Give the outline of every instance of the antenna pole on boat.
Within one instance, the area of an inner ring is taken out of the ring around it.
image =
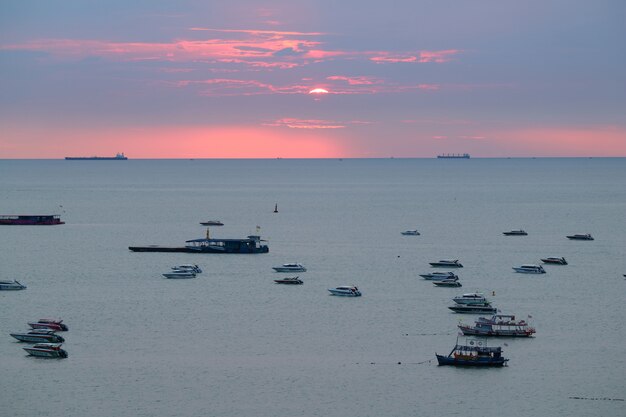
[[[206,239],[209,240],[210,238],[210,234],[209,227],[207,227],[206,234]]]

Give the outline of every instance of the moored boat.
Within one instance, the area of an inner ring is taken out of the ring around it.
[[[32,356],[40,357],[45,358],[67,358],[68,356],[67,352],[61,348],[61,344],[42,343],[38,343],[31,347],[22,348]]]
[[[452,272],[433,272],[429,274],[420,274],[420,276],[426,280],[436,281],[447,280],[445,279],[452,280],[458,280],[458,276]]]
[[[519,230],[514,230],[502,233],[506,236],[524,236],[528,235],[528,233],[521,229]]]
[[[457,344],[447,356],[436,354],[439,365],[465,366],[488,367],[501,367],[505,365],[508,360],[502,356],[502,347],[491,347],[483,346],[485,342],[471,340],[468,344],[464,345]]]
[[[184,264],[172,267],[173,272],[193,272],[197,274],[202,272],[202,270],[198,265],[194,264],[193,265],[189,264]]]
[[[589,234],[573,234],[575,235],[570,235],[566,236],[568,239],[573,240],[594,240],[594,238]]]
[[[514,271],[518,273],[535,274],[542,274],[546,273],[542,266],[538,265],[530,264],[525,264],[518,267],[513,267]]]
[[[280,266],[272,267],[276,272],[306,272],[307,270],[302,264],[298,263],[286,263]]]
[[[362,295],[359,289],[355,286],[340,286],[335,288],[329,289],[328,290],[331,294],[332,295],[340,296],[357,297]]]
[[[446,279],[439,281],[433,281],[433,285],[440,287],[460,287],[463,285],[458,281],[458,277],[457,279]]]
[[[11,333],[10,335],[19,341],[23,342],[38,343],[61,343],[66,340],[61,336],[56,334],[54,330],[44,329],[33,329],[25,333]]]
[[[103,156],[75,157],[65,157],[65,160],[118,160],[128,160],[128,158],[123,154],[125,153],[117,153],[116,156],[111,157],[107,156],[101,157]]]
[[[22,290],[27,288],[27,287],[16,280],[11,281],[5,280],[1,280],[0,283],[0,290]]]
[[[412,236],[416,236],[421,234],[417,231],[419,230],[409,230],[401,232],[402,235]]]
[[[58,331],[68,331],[68,326],[60,319],[43,318],[35,322],[28,322],[29,326],[34,329],[48,329]]]
[[[456,304],[478,304],[482,305],[489,303],[482,293],[467,293],[459,296],[454,297],[453,300]]]
[[[297,275],[296,277],[292,277],[274,280],[275,283],[280,284],[295,285],[299,285],[303,284],[303,283],[302,279],[301,281]]]
[[[246,254],[269,253],[268,246],[260,242],[266,242],[258,235],[250,235],[246,238],[242,239],[217,239],[209,238],[208,229],[206,238],[187,240],[185,246],[161,246],[157,245],[139,246],[130,246],[129,250],[136,252],[172,252],[195,253],[211,253],[234,254]]]
[[[0,215],[0,225],[60,225],[66,223],[60,220],[60,215]]]
[[[431,266],[436,267],[453,267],[460,268],[464,266],[457,260],[441,260],[437,262],[433,262],[429,263]]]
[[[201,222],[200,223],[201,225],[208,226],[223,226],[224,224],[224,223],[218,220],[207,220],[209,221]]]
[[[507,315],[497,314],[489,318],[481,317],[476,320],[474,326],[459,324],[458,326],[464,335],[496,337],[530,337],[536,332],[534,328],[529,326],[527,322],[523,320],[516,320],[514,315]]]
[[[487,302],[482,304],[474,303],[476,304],[457,304],[447,307],[456,313],[469,314],[495,314],[497,311],[497,309]]]
[[[169,279],[187,279],[194,278],[196,277],[196,273],[192,271],[173,271],[167,273],[161,274],[165,277]]]
[[[547,264],[567,265],[568,264],[564,257],[547,257],[549,258],[545,258],[541,259],[541,261]]]

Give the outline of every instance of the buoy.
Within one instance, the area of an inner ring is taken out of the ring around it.
[[[277,203],[275,204],[274,213],[278,213]]]

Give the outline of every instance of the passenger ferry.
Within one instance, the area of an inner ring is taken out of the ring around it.
[[[483,346],[485,342],[472,340],[467,345],[460,345],[457,340],[456,345],[447,356],[435,354],[439,365],[465,366],[488,367],[503,367],[509,359],[502,357],[502,347],[491,347]]]
[[[476,321],[474,326],[459,324],[458,326],[464,335],[495,337],[530,337],[536,332],[534,328],[529,326],[525,320],[516,320],[514,315],[506,315],[498,314],[489,318],[481,317]]]
[[[58,225],[66,223],[60,220],[60,215],[0,215],[0,225]]]

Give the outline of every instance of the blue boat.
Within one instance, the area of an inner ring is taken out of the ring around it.
[[[483,346],[484,342],[471,340],[468,345],[459,345],[457,339],[457,343],[451,352],[446,356],[435,354],[440,366],[446,365],[457,366],[486,367],[503,367],[509,359],[502,357],[502,347],[491,347]]]

